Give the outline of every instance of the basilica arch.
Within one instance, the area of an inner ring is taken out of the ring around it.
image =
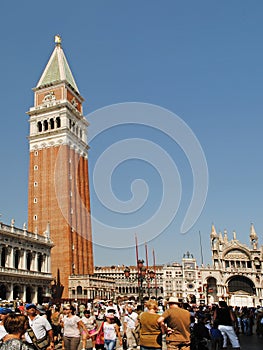
[[[237,275],[229,278],[227,282],[228,293],[230,298],[230,304],[236,305],[239,306],[247,306],[251,307],[254,306],[255,302],[256,290],[255,286],[252,280],[245,276],[241,275]]]

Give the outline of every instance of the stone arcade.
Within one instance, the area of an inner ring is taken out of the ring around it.
[[[48,227],[44,235],[40,235],[33,233],[27,231],[26,227],[19,229],[14,226],[14,220],[12,220],[11,227],[0,222],[0,296],[1,300],[13,300],[20,299],[29,302],[33,301],[41,303],[45,298],[50,299],[50,284],[52,280],[50,254],[53,244],[49,236]]]

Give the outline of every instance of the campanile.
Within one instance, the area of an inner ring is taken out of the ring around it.
[[[34,106],[28,111],[30,128],[29,137],[29,150],[30,154],[28,188],[28,230],[40,234],[49,234],[55,246],[52,250],[51,259],[51,268],[53,276],[57,276],[58,268],[60,273],[61,282],[64,286],[63,297],[68,297],[68,279],[69,275],[93,274],[93,253],[90,212],[90,200],[88,170],[88,155],[87,132],[88,123],[83,114],[82,104],[84,100],[80,94],[61,45],[61,38],[57,35],[55,39],[55,47],[37,85],[34,89]]]

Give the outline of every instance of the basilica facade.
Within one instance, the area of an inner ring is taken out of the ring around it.
[[[247,306],[252,306],[263,305],[263,282],[262,278],[263,266],[263,245],[259,246],[258,237],[253,224],[251,224],[249,236],[250,246],[240,242],[235,231],[231,239],[226,231],[217,233],[214,224],[212,227],[210,236],[212,256],[212,265],[200,268],[202,279],[202,297],[206,302],[211,303],[216,302],[220,299],[225,299],[230,305]]]

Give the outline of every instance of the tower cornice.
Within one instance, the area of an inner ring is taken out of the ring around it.
[[[33,118],[35,114],[36,115],[42,115],[50,112],[57,111],[61,112],[65,108],[67,108],[76,118],[80,120],[88,127],[89,123],[83,115],[83,114],[78,111],[68,100],[63,100],[65,101],[56,101],[52,102],[48,105],[43,106],[31,107],[29,111],[25,112],[31,117],[29,118]]]
[[[74,138],[74,139],[67,133],[61,134],[61,133],[57,135],[50,135],[50,138],[47,134],[43,135],[39,135],[32,137],[28,136],[30,151],[32,151],[40,149],[60,146],[65,145],[67,145],[71,147],[74,147],[79,154],[85,155],[86,158],[89,147],[86,143]]]

